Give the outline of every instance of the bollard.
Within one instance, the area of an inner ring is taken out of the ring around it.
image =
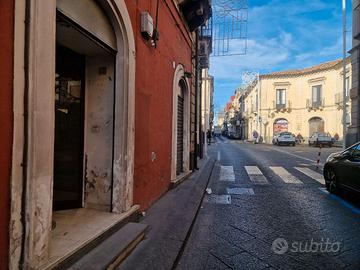
[[[320,143],[319,148],[318,156],[316,168],[318,171],[319,167],[319,166],[321,154],[322,143],[321,145]]]

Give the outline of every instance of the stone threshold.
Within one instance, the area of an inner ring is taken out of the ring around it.
[[[52,231],[50,235],[50,241],[49,258],[46,264],[39,268],[44,270],[66,268],[65,266],[70,265],[109,236],[132,219],[136,219],[137,214],[139,214],[139,205],[134,205],[126,212],[119,214],[83,208],[59,211],[53,212],[53,219],[56,223],[56,227]]]
[[[185,180],[194,172],[191,171],[187,171],[189,172],[185,172],[176,177],[175,179],[171,181],[170,188],[172,189],[176,187]]]

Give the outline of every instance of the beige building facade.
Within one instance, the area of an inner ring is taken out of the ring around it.
[[[260,75],[256,83],[246,89],[240,102],[239,100],[242,113],[242,124],[246,131],[245,138],[252,139],[253,132],[256,131],[260,134],[266,143],[271,143],[274,135],[282,131],[289,131],[304,138],[306,143],[309,137],[315,132],[325,132],[342,141],[343,133],[342,118],[343,108],[342,104],[343,98],[342,90],[343,84],[342,60],[336,60],[300,70],[292,70]],[[351,66],[350,59],[347,59],[346,77],[347,93],[347,118],[346,122],[350,124],[350,109],[349,90],[351,87]]]
[[[210,75],[209,74],[209,70],[207,67],[206,69],[202,69],[202,74],[201,81],[202,79],[201,88],[201,121],[202,131],[205,137],[208,130],[212,130],[213,114],[213,103],[214,81],[214,77]],[[207,145],[208,144],[204,143],[204,153],[207,154]]]

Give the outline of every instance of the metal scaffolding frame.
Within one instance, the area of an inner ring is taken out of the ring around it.
[[[222,56],[245,55],[247,51],[247,32],[248,10],[248,0],[212,0],[212,18],[202,27],[201,31],[202,35],[207,36],[212,35],[212,52],[211,56]]]

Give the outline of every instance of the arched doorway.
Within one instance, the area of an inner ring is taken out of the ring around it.
[[[273,135],[276,135],[282,132],[288,131],[288,122],[287,120],[283,118],[279,118],[274,121],[273,128]]]
[[[60,210],[83,207],[99,209],[110,211],[111,207],[112,175],[112,159],[114,146],[115,100],[115,58],[117,51],[116,37],[109,20],[95,2],[87,1],[85,6],[90,9],[91,17],[84,16],[82,1],[78,1],[76,5],[67,1],[58,1],[56,19],[56,60],[55,117],[54,172],[53,199],[53,210]],[[93,27],[93,20],[98,21],[102,28]]]
[[[184,75],[184,69],[182,65],[179,65],[175,72],[173,88],[173,122],[172,151],[172,181],[175,181],[185,173],[189,172],[190,162],[190,106],[189,89],[187,80]]]
[[[120,213],[130,210],[133,203],[134,130],[135,92],[135,43],[131,21],[124,1],[112,0],[97,1],[93,0],[49,0],[47,1],[30,1],[28,9],[29,40],[26,40],[28,68],[26,72],[27,92],[16,93],[28,100],[28,113],[25,125],[17,127],[21,134],[27,134],[26,149],[23,143],[17,143],[14,148],[17,153],[25,152],[27,159],[26,175],[13,182],[11,223],[20,228],[22,225],[19,216],[26,215],[23,239],[30,239],[21,243],[15,239],[23,236],[15,235],[11,244],[16,253],[11,259],[13,266],[19,262],[20,251],[24,254],[25,268],[37,269],[48,260],[53,213],[53,194],[54,188],[63,193],[55,195],[57,201],[65,201],[64,205],[71,201],[69,205],[61,208],[83,207]],[[84,184],[82,187],[72,182],[65,179],[67,175],[77,182],[81,178]],[[27,190],[21,200],[18,195],[19,190]],[[75,145],[80,147],[71,153],[68,149]],[[56,142],[56,136],[63,137],[63,141]],[[23,106],[19,103],[17,110],[22,112]],[[105,196],[96,196],[102,191]],[[82,16],[90,15],[90,20]],[[63,168],[72,163],[69,169]],[[61,165],[57,163],[60,155]],[[59,186],[57,181],[64,181]],[[66,200],[59,199],[62,195]]]
[[[178,103],[177,104],[177,154],[176,171],[176,175],[180,175],[184,170],[184,163],[183,165],[184,159],[184,121],[185,116],[184,114],[185,110],[184,101],[186,89],[186,84],[185,82],[182,78],[179,83],[179,90],[177,98]]]
[[[312,136],[313,133],[318,132],[324,132],[324,120],[322,118],[318,117],[313,117],[308,120],[309,125],[309,137]]]

